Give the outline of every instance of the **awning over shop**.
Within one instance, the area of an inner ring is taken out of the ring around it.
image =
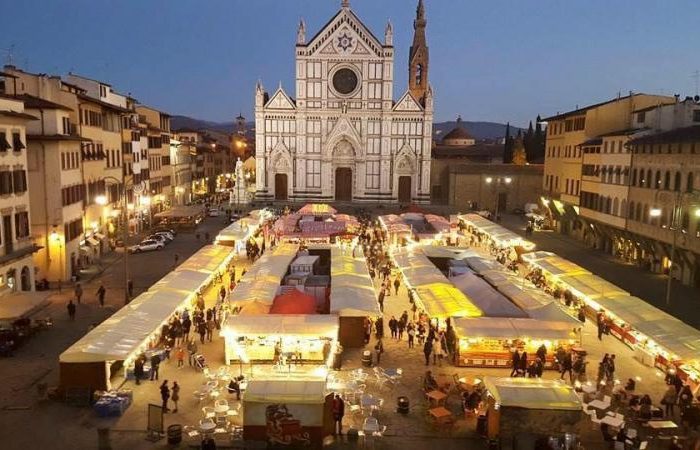
[[[271,315],[247,316],[244,321],[235,316],[229,316],[224,325],[221,334],[228,336],[274,336],[285,335],[296,336],[337,338],[338,324],[338,315],[293,315]]]
[[[204,214],[204,207],[201,205],[192,205],[190,206],[175,206],[165,211],[158,213],[153,216],[156,218],[185,218],[197,216]]]
[[[573,387],[563,382],[538,378],[509,378],[484,377],[484,383],[486,388],[494,398],[496,403],[502,407],[512,407],[539,410],[561,410],[578,411],[582,410],[582,404]]]
[[[190,270],[179,270],[171,272],[156,283],[148,291],[169,290],[186,292],[188,294],[193,294],[211,282],[212,273],[201,272]]]
[[[323,216],[329,216],[333,215],[337,213],[336,209],[327,204],[320,204],[310,203],[312,204],[307,204],[300,208],[297,212],[302,215]]]
[[[566,275],[574,275],[589,274],[591,273],[579,265],[555,255],[538,259],[530,262],[531,265],[540,269],[547,275],[556,278]]]
[[[561,283],[562,287],[569,290],[576,296],[584,298],[593,299],[605,296],[629,295],[629,293],[621,289],[615,285],[600,277],[589,273],[579,274],[563,275],[558,278],[558,282]]]
[[[498,286],[498,290],[512,300],[516,305],[525,310],[537,308],[552,302],[553,298],[545,293],[533,287],[511,284],[506,284]]]
[[[322,404],[325,400],[325,395],[326,383],[325,379],[298,379],[278,379],[270,380],[254,379],[250,381],[244,394],[244,402],[250,402],[270,404],[274,403],[291,404]]]
[[[216,243],[227,241],[229,242],[234,241],[244,241],[248,239],[258,231],[260,224],[260,220],[257,220],[252,217],[245,217],[235,222],[221,230],[216,237]]]

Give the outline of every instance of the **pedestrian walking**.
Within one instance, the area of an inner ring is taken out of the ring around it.
[[[612,354],[609,359],[606,368],[606,378],[607,382],[613,382],[614,378],[615,368],[615,354]]]
[[[67,305],[67,310],[69,317],[70,320],[73,321],[75,320],[76,308],[76,306],[71,299],[69,302]]]
[[[602,336],[605,332],[605,315],[603,311],[602,310],[598,312],[596,317],[597,321],[597,335],[599,340],[602,340]]]
[[[178,381],[174,381],[171,390],[172,394],[171,399],[174,405],[173,413],[177,413],[178,411],[178,407],[179,395],[180,387],[177,382]]]
[[[378,339],[377,343],[375,345],[375,351],[377,363],[378,366],[380,364],[381,356],[384,351],[384,349],[382,339]]]
[[[157,354],[153,354],[151,357],[150,361],[151,365],[151,374],[150,379],[151,381],[158,380],[159,376],[159,366],[161,362],[160,356]]]
[[[517,376],[517,372],[520,365],[520,354],[518,350],[517,349],[513,352],[511,360],[511,368],[512,368],[511,372],[509,376],[512,377]]]
[[[379,306],[382,313],[384,312],[384,304],[385,292],[383,288],[382,288],[379,294],[378,299]]]
[[[430,356],[433,350],[432,346],[433,348],[432,339],[426,339],[423,349],[424,354],[425,358],[425,365],[428,366],[430,361]]]
[[[164,380],[160,387],[160,391],[162,402],[162,406],[163,412],[168,412],[170,411],[168,407],[167,408],[168,401],[170,397],[170,390],[168,386],[168,380]]]
[[[140,357],[136,359],[134,367],[134,375],[135,381],[137,385],[140,385],[140,381],[143,377],[144,373],[144,358]]]
[[[128,295],[129,299],[133,298],[133,282],[130,278],[127,282],[127,287]]]
[[[203,344],[205,343],[205,338],[207,331],[207,326],[205,321],[201,319],[197,327],[199,329],[197,330],[200,337],[200,343]]]
[[[401,283],[399,277],[400,276],[397,276],[394,282],[395,294],[396,295],[398,295],[399,288]]]
[[[332,408],[334,424],[334,430],[333,434],[336,434],[336,429],[338,435],[342,435],[342,421],[344,416],[345,410],[345,404],[340,395],[336,393],[333,402]]]
[[[216,325],[214,320],[213,317],[211,319],[207,320],[206,325],[206,334],[208,342],[212,342],[214,329],[216,328]]]
[[[411,321],[407,326],[408,345],[409,349],[415,348],[414,347],[414,340],[416,332],[415,329],[415,325]]]
[[[103,284],[101,282],[100,285],[96,293],[99,303],[101,307],[104,307],[104,302],[105,298],[106,290]]]
[[[403,335],[407,324],[403,316],[402,316],[397,325],[398,333],[398,339],[401,340],[403,339]]]
[[[188,360],[189,366],[193,366],[194,364],[194,358],[197,352],[198,348],[196,343],[194,339],[193,339],[189,341],[188,342],[188,350],[189,356]]]
[[[674,385],[669,385],[661,400],[661,404],[663,404],[665,408],[665,416],[669,419],[673,419],[675,415],[675,405],[677,401],[677,393]]]
[[[177,266],[179,261],[179,255],[180,254],[176,253],[174,255],[174,266]]]
[[[180,345],[176,351],[176,353],[177,367],[180,368],[184,366],[184,362],[185,352],[184,348]]]
[[[396,318],[392,315],[388,323],[388,325],[390,329],[391,338],[396,339],[398,335],[398,322]]]
[[[83,293],[83,289],[80,283],[76,283],[74,290],[75,297],[78,304],[81,304],[81,300]]]

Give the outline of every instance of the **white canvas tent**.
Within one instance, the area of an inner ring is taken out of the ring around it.
[[[163,289],[171,291],[182,291],[190,293],[194,293],[206,286],[211,282],[212,274],[204,272],[189,270],[177,270],[169,273],[150,288],[149,291],[163,290]]]
[[[326,383],[325,379],[306,379],[302,378],[298,379],[259,379],[255,378],[249,382],[243,398],[244,402],[273,403],[290,403],[303,404],[308,403],[313,404],[324,403]]]
[[[451,278],[450,281],[470,299],[477,307],[483,311],[486,316],[493,317],[527,317],[527,314],[523,311],[483,280],[471,272],[468,272]]]
[[[484,377],[484,383],[486,388],[493,397],[496,403],[502,407],[510,407],[540,410],[563,410],[578,411],[582,410],[582,404],[573,387],[563,382],[534,378],[509,378]]]
[[[232,258],[232,248],[218,245],[208,245],[203,247],[176,268],[177,271],[197,271],[211,274],[216,272]]]
[[[249,316],[242,320],[234,315],[229,317],[222,328],[221,334],[225,336],[266,336],[289,335],[319,337],[337,338],[338,320],[337,315],[318,315],[291,314],[287,315],[271,315]]]

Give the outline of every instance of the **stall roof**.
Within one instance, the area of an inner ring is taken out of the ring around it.
[[[494,260],[488,259],[478,256],[468,257],[464,259],[471,269],[472,268],[476,273],[481,273],[490,270],[501,270],[502,266],[498,262]]]
[[[488,236],[499,244],[511,246],[520,246],[526,249],[531,249],[535,247],[535,244],[525,239],[519,235],[477,214],[466,214],[457,216],[463,221]]]
[[[218,271],[228,258],[232,256],[232,248],[230,247],[215,245],[208,245],[203,247],[176,268],[176,271],[197,271],[211,274]]]
[[[155,218],[168,218],[189,217],[196,216],[204,214],[204,207],[201,205],[193,205],[189,206],[176,206],[169,209],[165,211],[155,214]]]
[[[305,215],[311,215],[315,216],[326,215],[333,215],[337,213],[336,209],[327,204],[318,204],[313,203],[305,205],[297,211],[298,214]]]
[[[596,275],[590,273],[563,275],[557,279],[564,287],[568,289],[577,296],[592,299],[598,298],[604,296],[629,295],[629,293],[621,289],[615,285]]]
[[[316,314],[316,302],[315,297],[302,292],[295,288],[293,288],[287,292],[274,298],[273,303],[269,311],[270,314]]]
[[[322,404],[325,400],[325,394],[326,382],[322,379],[279,379],[263,380],[255,378],[248,383],[247,388],[243,395],[243,402],[268,403],[311,404]]]
[[[212,276],[212,273],[201,272],[190,270],[181,270],[180,269],[169,273],[150,288],[149,291],[159,290],[163,289],[188,292],[188,294],[192,294],[197,291],[203,286],[208,283]]]
[[[631,325],[637,330],[651,339],[659,345],[679,358],[685,360],[692,360],[700,358],[700,331],[690,326],[639,298],[630,296],[616,296],[614,297],[605,297],[596,299],[595,302],[605,310],[616,316],[623,321]]]
[[[453,284],[446,282],[434,283],[417,287],[416,291],[418,298],[428,316],[441,318],[454,317],[478,317],[482,315],[482,311],[459,290]]]
[[[368,273],[365,257],[358,256],[353,258],[351,253],[346,255],[338,246],[332,246],[331,251],[331,279],[330,312],[345,317],[377,317],[381,315],[372,280]]]
[[[249,316],[243,321],[235,316],[231,316],[226,320],[221,334],[240,336],[252,335],[256,336],[275,335],[295,335],[300,336],[337,338],[338,322],[338,315],[318,315],[293,314],[289,315],[271,315]]]
[[[168,320],[177,309],[184,306],[190,297],[187,293],[176,291],[146,291],[99,325],[60,355],[59,360],[63,363],[77,363],[125,360],[134,352],[156,331]]]
[[[475,317],[477,318],[457,318],[452,320],[458,337],[517,339],[536,339],[541,340],[566,341],[576,339],[572,324],[559,321],[546,321],[526,318]]]
[[[468,297],[477,307],[483,311],[484,315],[491,317],[527,317],[527,314],[501,294],[480,278],[471,272],[469,272],[456,276],[449,280]]]
[[[441,245],[419,245],[418,247],[428,258],[448,258],[460,260],[469,257],[473,257],[479,255],[476,251],[472,249],[460,247],[448,247]]]
[[[259,220],[252,217],[245,217],[235,222],[221,230],[216,237],[216,241],[242,241],[247,239],[255,233],[259,227]]]
[[[573,387],[563,382],[533,378],[507,378],[485,377],[484,382],[487,389],[501,407],[511,407],[528,409],[582,411],[582,404]]]
[[[525,310],[529,310],[533,308],[537,308],[552,302],[552,298],[547,296],[545,293],[534,288],[512,284],[505,284],[497,287],[500,292],[501,292],[513,301],[516,305]]]
[[[255,300],[272,304],[273,300],[276,295],[281,283],[282,279],[287,272],[290,264],[296,256],[298,249],[298,245],[289,243],[282,243],[273,250],[263,254],[241,279],[233,291],[230,296],[230,302],[242,306],[247,302]]]
[[[526,314],[531,318],[546,321],[556,321],[569,323],[573,326],[580,326],[582,325],[580,321],[566,313],[558,303],[554,302],[551,302],[540,306],[528,309]]]
[[[556,278],[565,275],[590,274],[590,272],[578,265],[558,256],[554,255],[536,260],[531,262],[531,264],[539,268],[550,275]]]

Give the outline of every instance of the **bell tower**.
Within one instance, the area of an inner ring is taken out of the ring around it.
[[[419,0],[417,8],[416,17],[414,21],[414,34],[412,46],[410,47],[409,60],[409,91],[421,104],[425,106],[425,98],[428,87],[428,73],[429,55],[425,32],[427,21],[425,18],[425,12],[423,0]]]

